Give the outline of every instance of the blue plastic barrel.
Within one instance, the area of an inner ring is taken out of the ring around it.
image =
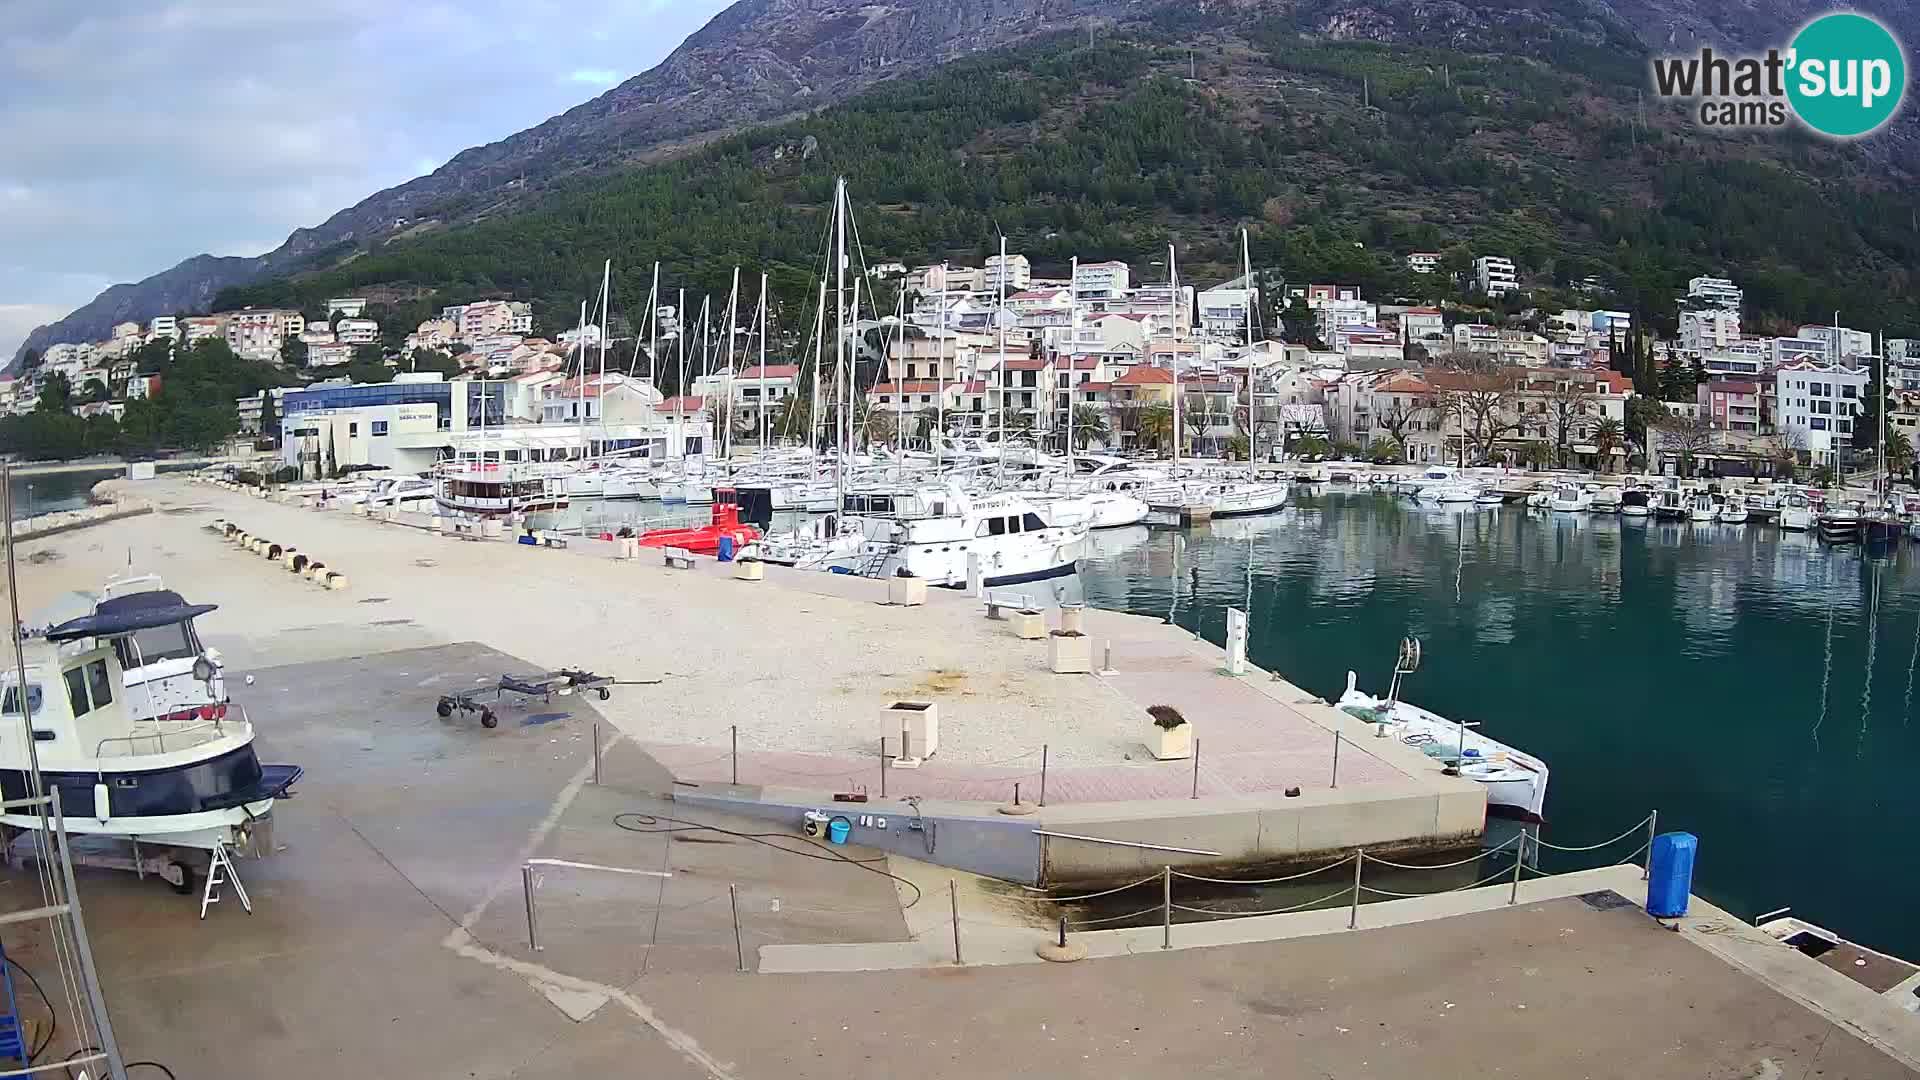
[[[850,822],[844,817],[837,816],[830,820],[828,827],[828,839],[831,844],[841,845],[846,844],[850,833]]]
[[[1650,849],[1648,890],[1646,912],[1656,918],[1681,918],[1688,912],[1693,870],[1697,849],[1697,838],[1690,833],[1676,832],[1656,836]]]

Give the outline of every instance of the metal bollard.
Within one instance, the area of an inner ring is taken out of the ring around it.
[[[1171,865],[1163,867],[1163,949],[1171,949],[1171,933],[1172,913],[1171,894],[1172,890]]]
[[[1356,849],[1355,858],[1355,867],[1352,896],[1350,907],[1349,929],[1357,929],[1357,914],[1361,899],[1362,877],[1365,856],[1364,849]]]
[[[888,758],[885,752],[885,740],[883,736],[880,741],[880,795],[883,799],[887,797]]]
[[[743,973],[747,970],[744,959],[737,901],[737,885],[729,884],[730,905],[732,913],[733,929],[736,943],[737,965],[737,970]]]
[[[1524,868],[1525,856],[1528,835],[1523,827],[1519,835],[1519,842],[1516,849],[1514,872],[1510,890],[1509,905],[1517,904],[1517,896]]]
[[[738,786],[738,759],[737,724],[730,727],[731,747],[731,783]]]
[[[1342,738],[1342,733],[1336,729],[1335,734],[1332,762],[1332,778],[1330,788],[1338,789],[1338,771]]]
[[[1112,657],[1113,649],[1111,640],[1105,642],[1104,649],[1102,673],[1112,673],[1116,670],[1113,667]]]
[[[601,782],[601,744],[599,723],[595,722],[592,726],[592,783],[597,787]]]
[[[957,912],[957,889],[954,881],[950,879],[949,884],[954,947],[955,965],[964,965],[962,957],[960,935]]]
[[[1046,806],[1046,795],[1049,749],[1048,744],[1043,744],[1042,755],[1042,767],[1040,777],[1040,788],[1038,805],[1042,807]]]
[[[523,865],[523,886],[529,942],[530,949],[535,952],[543,951],[537,940],[537,923],[535,911],[535,879],[533,867]]]
[[[1197,799],[1199,795],[1201,750],[1200,739],[1196,737],[1193,742],[1192,789],[1190,799]]]

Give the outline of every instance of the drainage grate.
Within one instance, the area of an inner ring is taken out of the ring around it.
[[[1637,907],[1637,903],[1613,890],[1603,890],[1580,895],[1579,899],[1596,910],[1612,910],[1627,907]]]

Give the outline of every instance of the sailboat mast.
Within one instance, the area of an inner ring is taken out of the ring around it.
[[[811,381],[807,441],[810,459],[817,462],[820,444],[820,428],[822,421],[822,384],[825,373],[822,365],[824,341],[824,323],[827,281],[824,275],[820,282],[816,308],[816,325],[814,329],[813,376]]]
[[[1251,271],[1248,232],[1243,228],[1242,239],[1244,300],[1246,311],[1247,372],[1246,381],[1248,397],[1248,461],[1250,482],[1257,479],[1257,411],[1255,382],[1254,329],[1254,314],[1255,292]]]
[[[904,463],[904,450],[906,446],[904,426],[907,400],[906,383],[899,371],[893,370],[893,357],[889,348],[886,357],[886,365],[900,394],[896,409],[896,451],[898,455],[896,459],[896,476],[899,476]],[[904,327],[904,303],[905,291],[903,287],[898,293],[896,300],[896,327]],[[904,343],[904,335],[899,340]]]
[[[658,328],[658,312],[660,304],[659,289],[660,263],[656,261],[653,271],[653,284],[650,292],[648,316],[649,336],[648,352],[649,360],[649,369],[648,380],[649,386],[657,390],[656,367]]]
[[[999,437],[998,478],[1004,482],[1008,446],[1006,421],[1007,373],[1005,308],[1005,287],[1008,270],[1006,237],[1003,232],[1000,237],[997,282],[997,303],[995,313],[995,321],[998,328],[998,343],[1000,382],[1001,389],[998,415]]]
[[[678,373],[675,399],[675,435],[678,451],[675,456],[684,462],[686,443],[684,432],[684,409],[687,392],[687,329],[685,325],[685,291],[682,287],[678,292],[678,306],[676,310],[679,325],[676,335],[678,358]]]
[[[576,420],[579,426],[580,440],[580,453],[583,460],[588,457],[588,441],[585,403],[586,341],[585,328],[587,324],[588,302],[582,301],[580,308],[580,315],[575,347],[578,364],[576,371]]]
[[[609,258],[603,265],[603,280],[599,368],[596,381],[596,391],[599,397],[598,424],[600,431],[600,451],[604,456],[607,446],[607,439],[605,429],[605,380],[606,356],[610,338],[611,322],[611,289],[610,272],[611,262]]]
[[[732,412],[734,399],[733,386],[737,372],[735,352],[735,343],[737,335],[737,311],[740,267],[733,268],[727,315],[726,366],[727,377],[725,385],[723,430],[721,436],[723,458],[729,457],[732,447]]]
[[[1075,370],[1077,357],[1079,319],[1079,308],[1077,294],[1078,257],[1074,256],[1071,262],[1069,285],[1070,303],[1070,335],[1068,343],[1066,449],[1069,470],[1068,481],[1070,486],[1074,476],[1075,451],[1074,434],[1074,388],[1076,380]]]
[[[857,384],[857,342],[860,335],[858,327],[862,280],[861,275],[855,275],[852,293],[851,323],[854,333],[854,340],[849,342],[847,366],[848,378],[848,391],[844,408],[846,416],[847,450],[850,456],[857,437],[865,441],[865,431],[856,434],[855,418],[858,412],[854,395],[859,391]]]
[[[844,414],[847,390],[843,375],[845,353],[847,346],[845,277],[846,259],[845,212],[845,178],[836,178],[834,217],[835,248],[834,261],[836,325],[836,349],[835,380],[836,392],[841,399],[841,407],[835,410],[837,414]],[[842,439],[836,439],[836,510],[844,506],[846,456]]]
[[[760,375],[757,406],[760,418],[760,453],[764,457],[769,445],[769,415],[766,382],[766,349],[768,330],[768,273],[762,272],[761,279],[758,321],[760,328],[758,347],[759,353],[759,371]]]
[[[1168,246],[1170,279],[1170,316],[1172,321],[1173,351],[1170,361],[1173,376],[1172,429],[1173,440],[1172,453],[1172,464],[1176,472],[1179,464],[1182,429],[1180,373],[1179,369],[1180,343],[1178,308],[1178,297],[1179,291],[1175,247],[1171,242]]]
[[[934,442],[935,465],[936,475],[943,466],[943,445],[945,431],[944,416],[944,369],[948,338],[947,322],[948,318],[948,264],[944,259],[940,267],[941,277],[941,294],[935,352],[935,360],[941,392],[937,405],[940,412],[940,419]],[[954,348],[957,365],[957,342]],[[959,373],[956,367],[956,378]]]

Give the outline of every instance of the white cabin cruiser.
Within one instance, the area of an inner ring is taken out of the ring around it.
[[[1727,496],[1716,512],[1716,518],[1719,522],[1727,524],[1745,524],[1750,517],[1746,497],[1737,491]]]
[[[914,576],[934,585],[966,586],[971,565],[977,565],[986,586],[995,587],[1050,579],[1074,574],[1087,530],[1049,525],[1038,506],[1021,496],[1007,493],[974,496],[954,487],[925,487],[847,495],[839,522],[821,548],[794,561],[797,567],[874,577]],[[847,535],[858,537],[858,549],[847,552]]]
[[[28,797],[31,781],[22,705],[29,716],[42,779],[57,796],[67,830],[75,834],[133,839],[139,844],[209,850],[220,844],[242,848],[270,823],[274,805],[303,774],[299,765],[262,765],[255,754],[253,725],[242,714],[186,719],[134,719],[128,712],[122,672],[115,650],[104,645],[63,650],[60,643],[123,635],[162,624],[153,614],[126,613],[73,620],[50,629],[45,640],[26,641],[25,685],[12,667],[0,672],[0,794],[10,801]],[[39,817],[29,813],[0,814],[0,824],[15,830],[38,829]]]
[[[1104,529],[1129,527],[1144,522],[1150,511],[1148,504],[1141,498],[1119,491],[1093,491],[1082,494],[1061,496],[1049,493],[1019,492],[1043,510],[1046,519],[1050,524],[1066,528]]]
[[[1602,486],[1592,493],[1589,510],[1596,513],[1616,513],[1621,509],[1623,501],[1623,488],[1616,486]]]
[[[226,715],[228,703],[220,652],[202,645],[193,620],[217,609],[217,605],[189,605],[178,593],[166,590],[157,575],[109,581],[89,617],[61,624],[66,627],[89,625],[102,627],[92,643],[113,648],[122,670],[127,712],[135,722],[158,719],[183,721],[221,719]]]
[[[1549,508],[1556,512],[1586,512],[1591,508],[1592,496],[1573,483],[1563,482],[1555,486],[1549,501]]]
[[[517,465],[467,461],[445,465],[436,479],[436,504],[441,509],[488,517],[567,509],[568,505],[566,470],[552,465],[526,464]]]
[[[1688,519],[1695,523],[1706,523],[1714,521],[1717,513],[1717,508],[1710,493],[1702,491],[1694,494],[1688,502]]]
[[[1405,640],[1386,699],[1359,692],[1356,673],[1348,671],[1346,691],[1335,704],[1343,711],[1376,727],[1376,735],[1395,737],[1458,770],[1460,775],[1483,784],[1487,794],[1489,814],[1542,823],[1549,771],[1544,762],[1463,725],[1397,699],[1403,678],[1418,667],[1420,652],[1417,640]]]
[[[1791,491],[1784,496],[1776,522],[1778,528],[1793,531],[1807,531],[1815,527],[1816,516],[1811,502],[1803,492]]]

